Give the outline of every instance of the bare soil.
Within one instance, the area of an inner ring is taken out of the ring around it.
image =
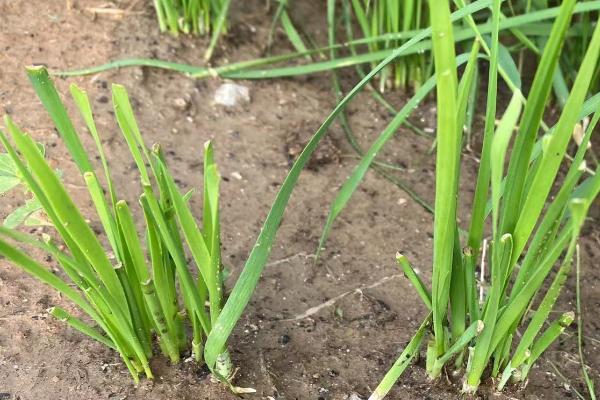
[[[346,400],[352,393],[366,399],[427,313],[407,281],[401,277],[393,259],[396,251],[402,250],[421,271],[426,282],[430,280],[432,216],[395,186],[370,172],[334,228],[321,264],[314,267],[312,259],[331,199],[357,160],[340,129],[334,126],[309,169],[304,172],[284,218],[270,262],[249,305],[230,340],[239,385],[258,390],[246,398]],[[223,255],[234,274],[226,284],[231,287],[243,265],[293,157],[334,107],[328,75],[282,80],[241,82],[250,88],[252,102],[228,110],[212,103],[213,92],[223,81],[216,79],[197,81],[173,73],[133,67],[79,78],[56,79],[62,94],[73,81],[88,91],[93,100],[97,119],[121,195],[135,205],[139,185],[126,148],[115,125],[110,102],[110,84],[115,81],[128,87],[147,144],[160,142],[167,151],[168,161],[183,187],[200,186],[203,142],[213,139],[223,180],[222,191]],[[21,127],[47,146],[48,157],[63,173],[72,195],[88,214],[93,216],[85,187],[27,80],[22,67],[35,63],[57,70],[88,66],[124,57],[152,57],[199,64],[206,40],[186,37],[174,38],[159,33],[149,1],[43,0],[36,2],[0,0],[0,101],[2,112],[11,115]],[[161,356],[154,361],[157,378],[135,387],[116,354],[48,316],[46,309],[54,304],[70,307],[59,295],[3,261],[0,266],[0,400],[11,399],[235,399],[233,395],[211,380],[206,370],[191,362],[171,367]],[[552,362],[583,394],[573,326],[540,360],[527,385],[499,395],[484,391],[479,398],[510,399],[574,399],[573,391],[556,375]],[[271,18],[263,1],[234,2],[233,26],[216,54],[216,64],[262,56]],[[583,239],[583,291],[586,341],[585,354],[595,380],[599,379],[599,339],[600,272],[595,266],[600,253],[596,220],[590,220]],[[402,128],[380,158],[406,167],[398,176],[429,202],[433,201],[434,157],[428,154],[431,141]],[[449,376],[438,382],[428,382],[421,361],[407,371],[390,395],[390,399],[460,399],[458,379]],[[351,122],[362,144],[370,143],[390,119],[387,112],[364,93],[350,107]],[[323,3],[298,2],[294,15],[320,37],[325,29]],[[465,154],[463,193],[471,197],[477,154]],[[574,282],[569,280],[556,311],[574,310]],[[434,127],[435,105],[429,102],[421,107],[419,126]],[[348,291],[346,297],[304,319],[303,312]],[[19,193],[2,199],[2,213],[7,213],[23,201]],[[403,94],[395,93],[390,98],[399,107],[406,100]],[[357,81],[349,72],[343,77],[346,88]],[[93,12],[104,6],[127,11]],[[289,46],[280,37],[276,44],[281,52]],[[77,127],[83,131],[83,123],[75,117]],[[91,140],[83,135],[85,144],[92,148]]]

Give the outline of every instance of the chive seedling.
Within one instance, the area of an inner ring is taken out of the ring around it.
[[[351,0],[354,19],[358,23],[363,38],[368,39],[380,37],[387,37],[387,39],[379,41],[368,41],[367,48],[368,52],[375,54],[383,50],[398,48],[404,41],[393,37],[401,37],[412,31],[417,31],[428,25],[426,5],[426,1],[420,0],[373,0]],[[381,72],[379,89],[382,93],[387,86],[404,89],[408,88],[417,89],[429,75],[428,66],[428,60],[422,52],[398,59]],[[335,23],[334,19],[329,23]]]
[[[489,367],[491,377],[498,377],[501,390],[509,380],[518,381],[526,379],[532,365],[574,319],[573,311],[565,313],[543,328],[570,271],[580,231],[589,206],[600,190],[600,173],[586,176],[585,157],[598,114],[592,119],[562,181],[558,182],[558,170],[568,157],[567,148],[577,122],[588,113],[584,103],[600,53],[600,26],[595,29],[558,123],[545,134],[538,138],[544,110],[547,106],[557,62],[575,6],[575,1],[564,1],[550,33],[527,99],[517,88],[497,127],[494,127],[500,54],[498,37],[501,0],[494,0],[492,7],[492,36],[490,40],[487,115],[482,154],[470,225],[464,249],[458,234],[460,227],[457,221],[460,149],[465,113],[465,100],[469,79],[468,66],[459,83],[457,76],[449,6],[444,0],[430,0],[433,48],[437,81],[438,139],[436,166],[436,201],[434,215],[434,256],[431,292],[425,287],[404,257],[399,257],[400,264],[431,312],[423,324],[432,326],[431,338],[427,347],[427,370],[431,378],[438,378],[444,366],[464,371],[463,391],[467,393],[475,393]],[[418,344],[426,339],[421,327],[400,358],[371,396],[372,400],[383,399],[407,365],[406,360],[418,352]],[[490,285],[481,299],[477,292],[477,261],[483,253]],[[490,249],[481,248],[487,223],[491,230]],[[560,260],[555,276],[551,278],[552,267]],[[548,194],[555,185],[558,191],[553,198]],[[528,309],[533,309],[532,317],[528,318]]]
[[[42,240],[7,229],[2,229],[3,236],[16,242],[40,248],[53,257],[62,267],[65,274],[80,291],[75,290],[65,281],[49,272],[25,253],[2,239],[0,252],[15,264],[61,292],[78,306],[103,332],[56,307],[50,313],[78,330],[118,351],[136,381],[142,371],[148,378],[153,377],[148,360],[153,356],[152,337],[156,335],[162,352],[174,363],[179,362],[181,351],[187,347],[182,308],[193,326],[191,345],[195,359],[201,362],[203,338],[210,333],[211,321],[204,305],[205,299],[210,299],[210,315],[217,315],[222,305],[218,218],[218,173],[214,164],[212,146],[208,143],[205,150],[204,214],[205,224],[203,233],[192,239],[188,225],[195,225],[186,201],[175,186],[158,146],[150,152],[144,145],[125,90],[122,86],[113,85],[113,101],[116,117],[141,177],[142,195],[140,199],[146,223],[147,252],[142,244],[129,205],[118,197],[93,117],[87,94],[76,86],[71,85],[71,94],[94,140],[101,162],[107,189],[103,188],[60,98],[45,69],[33,66],[27,72],[33,86],[54,122],[85,182],[108,241],[110,251],[105,249],[54,172],[50,168],[30,136],[22,132],[9,117],[5,118],[6,127],[14,143],[14,147],[2,132],[0,138],[24,182],[40,204],[69,251],[64,253],[48,236]],[[199,279],[195,279],[188,270],[178,224],[187,242],[205,251],[201,259],[193,259],[201,272]],[[176,281],[180,283],[183,304],[179,303]],[[232,371],[221,368],[221,375],[228,379]],[[114,259],[108,256],[112,252]]]
[[[160,29],[163,32],[167,31],[176,37],[181,32],[188,34],[205,35],[211,34],[211,40],[205,54],[205,60],[210,59],[220,35],[226,32],[227,28],[227,17],[231,0],[154,0],[154,5]]]
[[[26,70],[35,90],[49,114],[85,182],[99,222],[106,236],[107,246],[103,244],[40,151],[40,147],[6,115],[5,122],[8,135],[0,131],[0,140],[7,151],[7,160],[14,164],[14,176],[18,176],[40,204],[56,234],[39,237],[0,226],[0,254],[12,263],[58,291],[75,304],[84,316],[83,320],[57,306],[49,312],[75,329],[117,351],[137,383],[141,375],[152,378],[150,360],[154,355],[153,338],[157,339],[160,351],[174,363],[180,362],[182,353],[189,349],[197,362],[205,362],[216,377],[239,393],[252,390],[232,386],[233,367],[227,343],[232,330],[249,300],[268,257],[287,199],[280,195],[229,298],[225,301],[220,247],[219,188],[220,177],[215,163],[213,145],[208,141],[204,150],[203,208],[201,225],[197,223],[189,204],[193,191],[183,194],[175,182],[159,145],[147,148],[142,138],[125,87],[113,84],[112,93],[115,116],[140,178],[140,212],[145,223],[143,234],[139,235],[134,212],[127,202],[119,198],[86,92],[74,85],[70,88],[72,97],[94,141],[101,165],[103,178],[97,174],[54,85],[44,67],[31,67]],[[36,248],[53,258],[62,268],[63,276],[55,275],[30,256],[23,247]],[[55,243],[51,236],[59,236],[63,243]],[[194,266],[198,274],[192,274],[190,266]],[[185,324],[192,325],[189,336]],[[192,256],[188,266],[187,254]]]

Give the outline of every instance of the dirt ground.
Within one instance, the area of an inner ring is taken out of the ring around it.
[[[312,259],[331,199],[357,160],[340,129],[334,126],[310,168],[303,173],[282,224],[273,253],[256,292],[229,342],[238,371],[237,385],[257,388],[249,399],[304,399],[343,400],[355,393],[365,400],[425,316],[425,308],[395,265],[394,253],[401,249],[422,272],[425,280],[430,280],[432,217],[403,192],[371,171],[333,229],[322,264],[314,266]],[[213,104],[213,94],[222,81],[216,79],[197,81],[173,73],[137,68],[55,81],[63,94],[73,81],[89,92],[121,196],[135,205],[138,183],[125,145],[117,130],[110,103],[110,83],[117,81],[129,89],[146,143],[160,142],[167,151],[168,161],[182,185],[200,187],[203,142],[213,138],[222,179],[223,256],[234,272],[227,285],[231,287],[251,248],[293,156],[334,107],[328,75],[282,80],[241,82],[250,88],[251,102],[229,110]],[[74,199],[92,214],[85,188],[27,80],[22,67],[36,62],[55,70],[97,65],[113,58],[152,57],[199,64],[206,41],[160,35],[149,2],[139,1],[59,0],[32,2],[0,0],[0,103],[4,112],[46,146],[49,159],[61,169]],[[0,399],[43,400],[68,399],[235,399],[233,395],[211,381],[206,370],[190,362],[173,367],[158,356],[154,366],[157,378],[135,387],[116,354],[49,317],[46,310],[52,305],[71,306],[54,292],[3,261],[0,266]],[[573,326],[544,356],[533,371],[528,385],[503,394],[483,393],[480,398],[509,399],[574,399],[573,391],[557,376],[552,364],[581,392],[582,388]],[[216,64],[262,56],[270,18],[263,1],[234,2],[233,27],[216,54]],[[398,175],[429,202],[433,202],[434,158],[427,153],[432,141],[402,129],[380,158],[406,167]],[[584,236],[583,290],[586,342],[585,353],[594,378],[599,379],[599,271],[595,266],[600,253],[596,220],[590,220]],[[457,379],[449,376],[441,382],[428,382],[421,362],[410,368],[391,393],[389,399],[460,399]],[[350,108],[351,122],[362,144],[371,142],[391,116],[365,93]],[[297,2],[296,19],[310,22],[312,32],[323,35],[325,12],[314,13],[314,4]],[[477,154],[466,154],[463,193],[471,195]],[[574,310],[574,284],[570,279],[556,310]],[[420,126],[433,128],[434,103],[422,106]],[[300,318],[303,312],[348,291],[348,295],[307,318]],[[2,213],[8,212],[23,201],[18,193],[2,199]],[[130,10],[119,13],[94,13],[92,9],[107,6]],[[343,77],[347,88],[357,80],[350,72]],[[401,106],[405,97],[395,93],[390,100]],[[280,50],[289,46],[282,40],[277,41]],[[85,144],[92,148],[91,140],[83,134]],[[74,117],[78,128],[84,131],[82,122]]]

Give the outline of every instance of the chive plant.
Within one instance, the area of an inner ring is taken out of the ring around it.
[[[427,370],[432,379],[440,376],[443,366],[464,371],[463,391],[474,394],[486,373],[498,378],[498,388],[502,389],[509,380],[523,381],[538,358],[573,320],[574,312],[566,312],[549,322],[551,311],[570,271],[579,234],[589,206],[600,190],[600,174],[586,175],[585,157],[591,135],[600,115],[596,113],[570,163],[566,163],[569,141],[584,108],[584,103],[600,52],[600,27],[596,27],[563,110],[555,127],[538,139],[543,112],[546,108],[558,59],[576,1],[564,1],[550,33],[527,99],[517,90],[495,129],[498,62],[498,27],[500,19],[500,0],[494,0],[493,4],[487,110],[482,153],[470,222],[465,243],[461,241],[457,220],[460,149],[470,74],[466,70],[459,82],[457,76],[449,4],[441,0],[430,0],[438,106],[433,274],[431,292],[420,280],[405,257],[398,255],[398,261],[431,312],[421,328],[370,398],[374,400],[383,398],[416,353],[431,326],[431,332],[427,347]],[[482,276],[488,283],[486,290],[478,292],[477,276]],[[483,239],[487,224],[491,233],[489,248]],[[564,163],[567,175],[558,183],[559,169]],[[554,187],[557,194],[549,196]]]
[[[163,33],[167,31],[176,37],[181,32],[188,34],[203,35],[212,34],[210,43],[205,55],[205,59],[210,59],[215,46],[221,33],[225,33],[227,28],[227,17],[231,0],[154,0],[154,5],[160,29]]]
[[[369,41],[367,47],[368,53],[376,53],[386,49],[398,48],[404,41],[392,36],[419,30],[428,25],[426,6],[426,1],[420,0],[351,0],[353,15],[360,28],[363,38],[388,37],[383,41]],[[429,75],[428,69],[429,61],[423,51],[400,59],[381,71],[379,88],[382,93],[387,86],[404,89],[408,88],[417,89]],[[335,20],[329,22],[335,23]]]
[[[225,0],[210,1],[212,0],[154,0],[154,4],[159,24],[161,31],[167,31],[174,35],[178,35],[180,32],[201,35],[205,35],[212,31],[216,24],[216,18],[225,4]]]
[[[157,338],[159,350],[174,363],[179,362],[182,354],[190,348],[194,359],[199,362],[204,361],[216,376],[238,392],[244,390],[230,385],[233,369],[226,343],[232,329],[248,301],[264,263],[251,262],[244,270],[228,301],[224,302],[220,244],[219,199],[219,176],[211,143],[205,144],[202,225],[197,224],[189,204],[193,191],[182,194],[169,170],[159,144],[147,149],[139,131],[126,90],[121,85],[113,85],[112,94],[115,116],[140,177],[139,205],[145,225],[141,236],[130,204],[119,198],[86,93],[75,85],[69,87],[72,97],[94,141],[102,167],[102,174],[97,173],[46,70],[42,67],[30,67],[26,71],[37,94],[48,112],[85,182],[108,243],[103,244],[44,157],[40,147],[7,116],[4,120],[8,135],[0,131],[0,138],[19,177],[39,203],[55,231],[56,235],[45,235],[41,238],[4,227],[0,227],[0,254],[12,263],[58,291],[78,307],[83,319],[59,307],[52,308],[50,313],[75,329],[117,351],[137,383],[141,374],[152,379],[150,360],[154,354],[153,338]],[[54,259],[62,268],[63,276],[55,275],[30,256],[25,248],[37,248]],[[198,271],[197,278],[188,269],[187,253]],[[52,237],[57,235],[61,241],[56,243]],[[265,229],[273,234],[276,229]]]

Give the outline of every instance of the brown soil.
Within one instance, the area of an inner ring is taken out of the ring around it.
[[[370,172],[335,226],[321,264],[315,267],[309,255],[314,252],[330,201],[356,161],[340,130],[336,126],[309,170],[304,172],[284,218],[271,259],[255,293],[230,342],[238,372],[237,384],[256,388],[258,393],[247,398],[280,399],[345,399],[354,392],[366,399],[424,317],[426,311],[406,280],[400,277],[392,256],[400,249],[421,269],[426,280],[430,279],[432,217],[402,191]],[[123,83],[130,92],[147,143],[160,142],[168,153],[169,163],[184,186],[200,185],[202,142],[213,138],[223,179],[222,189],[223,254],[234,273],[227,283],[231,287],[245,260],[295,152],[307,140],[334,106],[327,75],[261,82],[242,82],[250,88],[252,102],[229,110],[212,105],[212,96],[220,80],[193,81],[181,75],[136,67],[78,78],[56,80],[60,91],[66,94],[68,83],[75,82],[89,92],[122,195],[134,205],[137,183],[126,148],[115,127],[110,102],[110,82]],[[206,42],[197,38],[174,38],[159,34],[149,2],[118,0],[111,4],[123,10],[133,3],[132,13],[95,15],[89,9],[111,3],[95,0],[40,1],[36,2],[0,0],[0,102],[4,111],[47,146],[48,157],[62,170],[74,198],[92,215],[86,192],[23,72],[24,65],[41,62],[56,70],[95,65],[110,59],[141,56],[198,64]],[[0,270],[0,399],[235,399],[218,384],[212,383],[206,371],[191,362],[172,367],[159,356],[155,362],[157,378],[135,387],[116,354],[47,316],[47,308],[55,304],[70,307],[59,295],[3,261]],[[578,390],[582,390],[574,329],[569,332],[543,356],[526,387],[503,395],[482,394],[483,398],[560,399],[575,397],[550,366],[552,361]],[[233,29],[218,51],[216,63],[261,56],[270,21],[263,1],[254,0],[235,4]],[[434,158],[427,153],[431,141],[402,129],[381,158],[407,167],[400,176],[428,201],[432,201]],[[600,253],[593,221],[583,237],[585,333],[589,337],[585,351],[594,378],[598,379],[599,273],[594,267]],[[458,386],[440,382],[428,382],[421,362],[407,371],[391,394],[390,399],[459,399]],[[388,113],[364,94],[351,107],[351,121],[362,144],[370,142],[389,119]],[[298,2],[297,19],[310,21],[311,31],[324,30],[324,12],[314,12],[312,2]],[[312,316],[293,321],[289,319],[348,290],[352,293]],[[574,309],[574,284],[570,280],[556,309],[561,311]],[[470,194],[476,166],[473,155],[466,155],[464,193]],[[422,106],[421,126],[433,126],[433,103]],[[17,195],[2,199],[6,213],[23,199]],[[177,99],[185,99],[190,106],[182,111]],[[348,74],[344,83],[349,87],[356,79]],[[392,100],[399,106],[405,99],[398,94]],[[280,49],[288,44],[277,42]]]

